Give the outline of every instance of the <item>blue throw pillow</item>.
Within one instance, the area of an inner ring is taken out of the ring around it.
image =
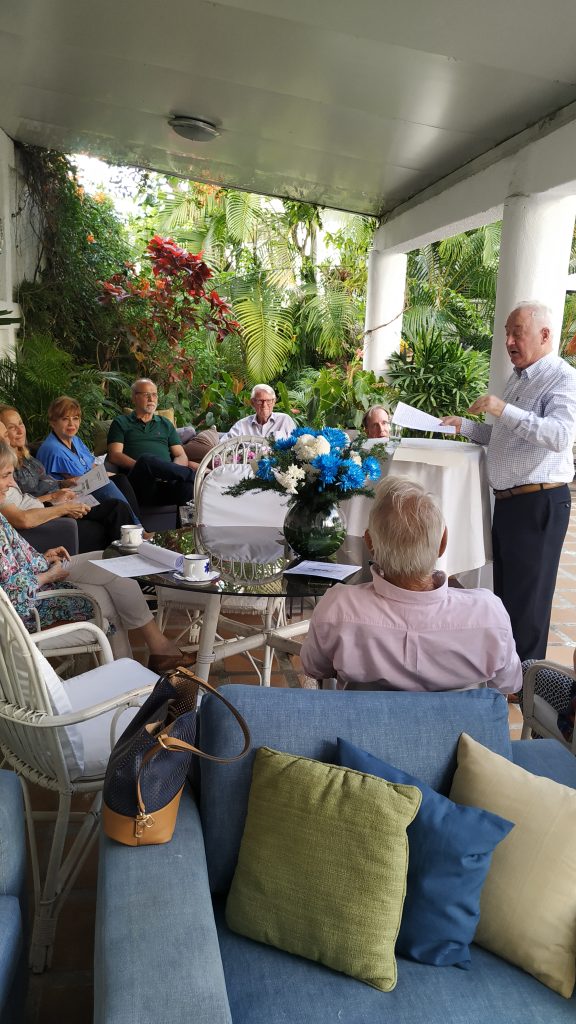
[[[457,804],[436,792],[423,782],[364,751],[346,740],[338,738],[338,759],[340,765],[373,775],[393,783],[416,785],[422,793],[421,807],[413,823],[408,827],[409,859],[406,895],[401,925],[396,947],[397,954],[419,962],[438,966],[453,965],[467,969],[471,966],[469,945],[473,939],[480,913],[480,894],[489,869],[494,848],[513,829],[513,823],[487,811]]]

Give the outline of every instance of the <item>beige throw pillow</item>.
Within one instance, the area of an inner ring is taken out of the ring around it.
[[[575,984],[576,938],[576,791],[546,778],[534,775],[484,747],[464,733],[458,745],[458,764],[449,797],[457,803],[483,808],[515,822],[515,826],[496,848],[480,900],[480,921],[474,938],[477,943],[525,970],[550,988],[569,999]]]

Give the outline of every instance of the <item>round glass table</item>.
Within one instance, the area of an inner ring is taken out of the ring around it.
[[[281,530],[273,527],[239,527],[232,524],[228,527],[184,527],[178,530],[156,533],[154,543],[182,554],[205,553],[210,556],[212,568],[220,574],[209,584],[185,580],[174,572],[151,573],[139,578],[155,586],[161,619],[168,607],[200,609],[201,613],[200,633],[197,646],[196,672],[202,679],[208,679],[211,665],[227,656],[265,647],[261,682],[269,686],[271,658],[274,650],[297,655],[300,645],[293,639],[308,631],[308,619],[286,622],[285,611],[286,598],[290,611],[293,601],[319,597],[338,580],[306,572],[286,573],[286,569],[296,569],[305,561],[295,555],[287,545]],[[370,581],[369,554],[362,538],[349,536],[336,553],[324,561],[328,568],[336,564],[361,566],[341,583],[354,584]],[[226,617],[222,608],[223,598],[233,596],[266,599],[261,615],[262,625],[254,625]],[[121,553],[112,547],[105,552],[105,557]],[[222,630],[233,635],[224,639],[221,634]]]

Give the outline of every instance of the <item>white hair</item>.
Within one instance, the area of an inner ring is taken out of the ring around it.
[[[0,468],[3,468],[9,465],[14,468],[18,465],[18,460],[15,452],[11,446],[7,441],[0,441]]]
[[[252,402],[255,396],[258,391],[263,391],[265,392],[275,399],[277,397],[274,390],[271,386],[261,383],[254,386],[251,392],[250,398]]]
[[[148,378],[139,378],[132,384],[131,389],[131,393],[132,399],[137,391],[138,391],[139,387],[142,383],[148,383],[155,387],[155,382]]]
[[[418,579],[427,576],[433,571],[438,555],[444,529],[443,516],[435,498],[418,485],[404,478],[388,476],[377,486],[369,517],[369,529],[372,542],[375,561],[386,578]]]
[[[526,300],[518,303],[511,312],[523,311],[532,312],[533,318],[536,323],[551,330],[553,321],[553,312],[549,306],[537,300]]]

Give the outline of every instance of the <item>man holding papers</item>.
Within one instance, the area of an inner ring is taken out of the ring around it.
[[[508,616],[500,600],[489,591],[449,588],[445,574],[433,571],[438,557],[445,549],[447,536],[441,512],[435,500],[418,485],[404,478],[389,476],[377,486],[365,539],[374,557],[372,583],[353,586],[335,585],[322,597],[314,611],[300,657],[306,673],[316,678],[337,677],[340,688],[426,691],[474,688],[485,683],[505,693],[517,692],[521,685],[521,669]]]
[[[510,615],[518,653],[521,659],[545,659],[552,602],[560,557],[570,515],[570,493],[567,485],[574,478],[573,445],[576,421],[576,371],[553,353],[551,310],[540,302],[523,302],[510,313],[505,326],[506,347],[514,369],[501,399],[493,395],[481,396],[469,409],[472,414],[486,413],[495,417],[494,425],[482,424],[456,416],[445,417],[442,423],[480,444],[487,444],[488,477],[495,496],[493,526],[494,590],[501,598]]]

